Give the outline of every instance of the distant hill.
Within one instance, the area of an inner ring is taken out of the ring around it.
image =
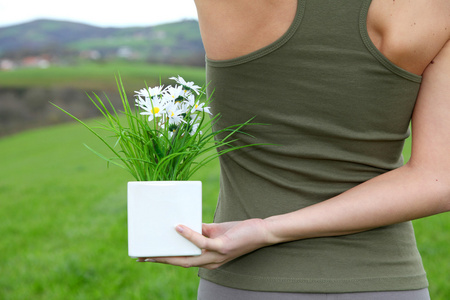
[[[200,65],[204,63],[204,52],[197,21],[189,20],[155,26],[119,28],[115,27],[99,27],[73,22],[49,20],[42,19],[22,24],[4,27],[0,27],[0,59],[18,60],[28,56],[46,55],[54,60],[58,59],[63,60],[78,58],[95,60],[117,58],[150,62],[195,65]]]

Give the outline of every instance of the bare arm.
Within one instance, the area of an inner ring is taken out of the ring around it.
[[[323,236],[330,236],[362,231],[377,227],[419,218],[445,212],[450,210],[450,41],[424,72],[423,81],[412,119],[412,155],[410,160],[405,166],[372,179],[340,195],[326,201],[292,213],[281,216],[275,216],[267,219],[270,243],[274,243],[305,238]]]

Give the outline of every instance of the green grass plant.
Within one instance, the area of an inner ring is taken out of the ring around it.
[[[95,135],[112,153],[114,157],[108,157],[90,147],[92,151],[109,163],[120,167],[126,170],[138,181],[161,181],[188,180],[206,164],[224,154],[253,145],[235,146],[231,143],[236,142],[235,133],[244,133],[240,130],[246,126],[256,124],[250,123],[251,119],[245,123],[233,125],[219,130],[214,130],[213,126],[221,116],[218,114],[210,118],[207,114],[209,107],[203,108],[202,98],[206,92],[206,88],[201,89],[192,82],[187,83],[181,78],[177,78],[178,88],[167,86],[161,93],[162,85],[154,88],[159,91],[154,92],[152,88],[147,87],[139,92],[138,110],[129,102],[121,77],[116,78],[122,104],[121,108],[115,108],[107,96],[107,101],[102,100],[97,94],[89,97],[94,106],[100,111],[104,118],[103,122],[96,126],[91,126],[57,105],[52,104],[83,125],[89,131]],[[114,140],[107,139],[101,136],[99,129],[108,132]],[[171,121],[171,116],[178,117],[178,122]],[[211,101],[207,98],[206,105]]]

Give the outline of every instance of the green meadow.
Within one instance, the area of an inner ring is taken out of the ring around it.
[[[124,82],[126,88],[131,91],[145,87],[146,82],[149,86],[158,85],[160,79],[167,81],[167,78],[178,75],[186,77],[184,78],[202,85],[205,81],[204,69],[191,67],[158,65],[151,65],[141,62],[124,62],[118,61],[113,63],[99,62],[90,62],[92,63],[81,62],[68,66],[63,65],[59,66],[53,66],[47,69],[29,68],[19,69],[11,71],[0,72],[0,87],[66,87],[79,88],[87,91],[94,90],[112,90],[116,89],[116,84],[114,80],[114,76],[120,74]]]
[[[128,299],[195,299],[198,280],[196,269],[185,269],[171,266],[137,262],[127,256],[126,181],[133,180],[127,172],[114,166],[108,167],[106,163],[86,148],[84,143],[95,149],[105,149],[81,124],[67,123],[50,127],[36,129],[5,137],[0,140],[0,299]],[[450,239],[450,221],[447,214],[414,221],[418,243],[429,278],[432,300],[447,300],[450,296],[450,263],[449,259]],[[56,77],[25,73],[13,80],[0,72],[0,82],[11,80],[11,85],[17,84],[18,80],[23,84],[69,84],[76,81],[78,85],[109,86],[117,67],[105,66],[103,72],[96,70],[95,66],[88,66],[93,78],[99,77],[98,84],[83,77],[83,69],[72,68],[72,72],[63,68],[59,69]],[[150,78],[166,77],[175,75],[192,74],[192,80],[203,81],[203,70],[169,67],[153,68],[145,74],[143,66],[128,66],[124,65],[119,70],[125,82],[136,85]],[[192,179],[203,181],[203,221],[211,223],[217,198],[219,174],[217,161],[209,164]],[[409,158],[410,146],[408,142],[404,149],[405,157]]]

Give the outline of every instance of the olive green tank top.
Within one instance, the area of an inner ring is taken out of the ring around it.
[[[221,157],[221,184],[215,222],[222,222],[266,217],[291,212],[333,197],[369,179],[403,165],[402,150],[405,140],[409,135],[409,124],[422,78],[397,67],[378,51],[369,38],[366,27],[366,19],[371,0],[299,0],[295,19],[286,33],[274,43],[250,54],[234,59],[222,61],[207,60],[207,79],[210,95],[213,91],[212,112],[222,114],[217,128],[244,122],[255,116],[255,121],[271,125],[245,127],[245,131],[257,137],[239,136],[240,143],[269,143],[277,145],[252,147],[233,152]],[[335,237],[314,238],[279,244],[263,248],[236,259],[215,270],[200,269],[201,278],[229,287],[259,291],[332,293],[420,289],[427,287],[427,280],[417,248],[411,223],[407,222],[359,233]]]

